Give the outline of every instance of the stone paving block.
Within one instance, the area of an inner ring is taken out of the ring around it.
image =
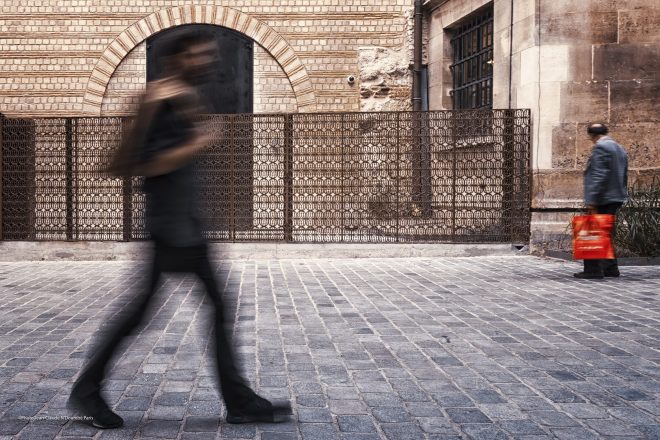
[[[183,432],[179,437],[180,440],[216,440],[217,436],[217,432]]]
[[[541,427],[540,425],[530,420],[523,419],[519,420],[503,420],[499,422],[499,426],[505,431],[511,433],[514,437],[518,437],[524,435],[545,435],[546,433]]]
[[[260,440],[296,440],[299,438],[297,434],[293,433],[273,432],[262,432],[260,435]]]
[[[60,431],[60,435],[68,437],[73,436],[88,437],[92,437],[98,432],[98,428],[96,428],[80,421],[73,421],[66,424],[62,430]]]
[[[308,395],[301,395],[295,396],[295,402],[301,406],[308,407],[323,408],[327,406],[327,403],[324,395],[320,394],[310,394]]]
[[[243,439],[252,439],[256,437],[256,426],[252,424],[239,425],[235,425],[224,423],[220,425],[220,431],[221,435],[220,438]]]
[[[303,423],[300,425],[300,429],[302,436],[302,440],[335,440],[340,438],[340,434],[336,429],[331,423]]]
[[[141,425],[140,432],[141,436],[145,437],[166,438],[177,438],[181,427],[181,422],[177,421],[163,420],[148,420],[143,424]]]
[[[491,419],[494,420],[501,420],[520,419],[524,418],[524,412],[520,410],[519,406],[509,403],[500,403],[496,404],[480,404],[479,409]]]
[[[260,436],[260,440],[297,440],[299,437],[294,433],[271,432],[262,432]]]
[[[219,424],[219,417],[211,417],[189,416],[191,417],[186,417],[183,428],[184,432],[217,432]]]
[[[473,423],[490,423],[491,421],[483,412],[477,409],[469,408],[447,408],[446,411],[451,420],[458,424]]]
[[[449,419],[438,417],[428,417],[426,418],[418,418],[417,420],[421,428],[425,433],[432,434],[453,435],[457,434],[453,427]]]
[[[32,440],[53,439],[61,431],[62,427],[61,425],[53,423],[33,422],[21,430],[19,434],[13,438],[17,440]]]
[[[118,410],[130,411],[145,410],[149,409],[151,402],[151,397],[125,397],[116,405],[115,409]]]
[[[12,418],[17,418],[21,416],[28,417],[33,416],[39,412],[44,407],[44,403],[24,402],[18,401],[6,410],[2,416],[3,419]]]
[[[330,411],[326,409],[322,408],[299,408],[297,412],[298,412],[298,420],[301,422],[324,423],[332,423],[332,417]]]
[[[559,405],[562,410],[566,413],[578,419],[601,419],[609,417],[608,413],[605,408],[600,407],[589,403],[565,403]]]
[[[539,423],[546,426],[557,427],[566,427],[579,426],[578,422],[567,415],[561,412],[555,411],[531,411],[527,414]]]
[[[371,407],[397,406],[401,406],[402,402],[396,394],[389,393],[369,392],[363,392],[361,396],[366,404]]]
[[[542,392],[547,398],[553,402],[558,403],[583,403],[586,401],[584,399],[572,392],[566,389],[560,388],[554,389],[542,390]]]
[[[370,433],[355,433],[343,433],[339,436],[341,440],[381,440],[382,438],[378,434]]]
[[[628,435],[640,435],[639,431],[633,428],[632,424],[616,419],[602,419],[598,420],[588,420],[584,422],[595,431],[601,435],[605,436]]]
[[[10,436],[18,434],[28,423],[28,421],[15,418],[5,417],[0,425],[0,435],[8,435]]]
[[[344,432],[365,433],[369,433],[376,432],[376,429],[372,421],[371,417],[367,416],[357,415],[347,416],[337,416],[337,421],[340,431]]]
[[[461,426],[462,431],[466,433],[469,438],[475,440],[503,440],[508,439],[507,434],[500,429],[495,426],[491,425],[473,424],[466,424]]]
[[[129,385],[124,393],[124,396],[129,397],[144,397],[156,395],[155,394],[157,390],[157,387],[153,386],[141,385]]]
[[[562,440],[599,440],[601,437],[597,434],[584,428],[578,427],[573,428],[555,428],[551,429],[552,437]]]
[[[338,415],[365,414],[367,413],[366,405],[360,401],[356,400],[328,400],[328,405],[331,413]]]
[[[169,406],[176,406],[185,405],[188,401],[189,397],[189,393],[185,392],[181,393],[177,392],[167,392],[161,394],[154,399],[156,405]]]
[[[424,440],[425,438],[424,432],[421,429],[417,424],[409,423],[390,423],[381,425],[381,426],[388,440]]]
[[[185,406],[165,406],[158,405],[154,406],[151,406],[149,410],[149,419],[166,420],[182,420],[187,412]]]

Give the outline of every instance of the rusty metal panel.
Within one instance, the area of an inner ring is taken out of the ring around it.
[[[207,237],[213,241],[277,241],[319,243],[358,242],[508,242],[523,243],[529,239],[530,211],[530,114],[528,110],[464,110],[456,111],[290,114],[206,115],[213,142],[197,162],[202,216],[207,226]],[[141,191],[141,177],[115,178],[103,172],[127,122],[119,118],[49,118],[41,119],[4,119],[2,162],[2,223],[4,240],[139,240],[148,238],[144,228],[144,195]]]

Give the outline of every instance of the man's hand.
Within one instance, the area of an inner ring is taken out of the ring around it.
[[[178,97],[182,95],[189,94],[191,90],[190,87],[178,79],[166,78],[166,79],[154,81],[148,85],[145,102],[149,104],[150,103],[161,101]]]

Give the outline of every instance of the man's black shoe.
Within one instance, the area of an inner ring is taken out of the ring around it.
[[[228,409],[226,419],[228,423],[236,424],[262,422],[265,423],[278,423],[286,420],[292,413],[291,405],[287,402],[283,402],[273,403],[255,394],[244,405],[239,408]]]
[[[89,396],[81,397],[76,394],[74,389],[68,401],[68,407],[77,411],[86,417],[90,418],[89,423],[96,428],[107,429],[118,428],[122,426],[124,422],[122,418],[111,410],[106,403],[98,393],[93,394]]]
[[[604,277],[618,277],[620,276],[620,272],[617,270],[615,271],[604,271]]]
[[[575,273],[574,276],[575,278],[584,279],[602,279],[604,278],[603,274],[599,273],[581,272],[577,273]]]

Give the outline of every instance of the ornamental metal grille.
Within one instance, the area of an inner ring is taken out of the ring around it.
[[[208,229],[208,238],[213,241],[357,242],[526,242],[529,237],[530,209],[530,182],[529,161],[530,117],[529,110],[470,110],[460,111],[359,113],[210,115],[207,122],[215,140],[198,160],[201,207]],[[126,121],[119,118],[82,118],[2,119],[2,240],[146,240],[144,225],[144,198],[139,177],[123,179],[110,176],[103,171],[119,141]]]
[[[453,63],[450,67],[452,73],[453,85],[452,96],[454,109],[467,109],[492,108],[493,84],[493,7],[491,6],[468,17],[454,32],[451,42],[453,53]]]

